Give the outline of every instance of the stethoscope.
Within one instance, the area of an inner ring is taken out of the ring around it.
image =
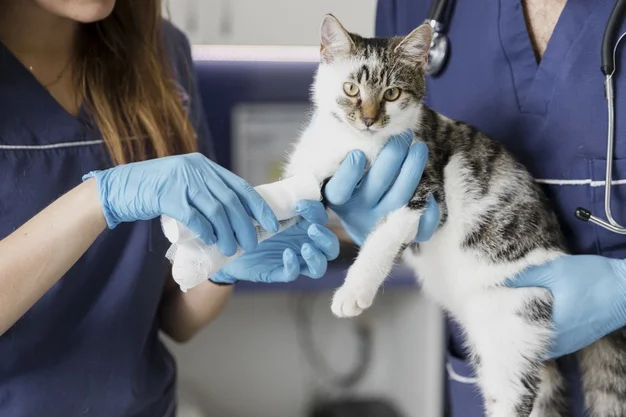
[[[435,76],[439,74],[445,65],[448,56],[449,46],[448,38],[444,32],[445,27],[444,22],[444,15],[446,11],[448,2],[447,0],[435,0],[431,5],[426,21],[432,28],[433,32],[428,57],[426,73],[431,76]]]
[[[615,54],[619,43],[626,33],[621,35],[617,41],[613,46],[613,40],[621,24],[624,11],[626,4],[626,0],[617,0],[609,17],[603,37],[601,51],[601,68],[602,72],[605,76],[605,96],[607,101],[608,117],[608,126],[606,160],[605,187],[605,207],[606,221],[593,215],[590,211],[581,207],[576,209],[575,215],[579,220],[587,221],[600,226],[610,231],[620,234],[626,234],[626,227],[622,226],[613,218],[611,210],[611,196],[614,141],[614,102],[613,75],[615,71]]]
[[[621,225],[614,219],[611,209],[611,198],[612,176],[614,144],[614,99],[613,76],[615,72],[615,56],[618,44],[626,34],[622,34],[614,44],[614,40],[621,24],[623,15],[626,8],[626,0],[617,0],[606,24],[601,47],[601,70],[605,77],[605,97],[607,101],[608,119],[605,183],[605,207],[606,221],[594,215],[587,209],[578,206],[575,212],[575,217],[579,220],[592,223],[619,234],[626,234],[626,227]],[[436,76],[440,74],[446,65],[449,52],[449,41],[445,33],[444,15],[447,8],[448,0],[433,0],[426,22],[434,29],[430,47],[426,72],[430,76]]]

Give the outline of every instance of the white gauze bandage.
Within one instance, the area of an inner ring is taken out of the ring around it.
[[[216,245],[206,245],[192,232],[181,223],[167,216],[161,216],[161,222],[163,233],[172,244],[166,254],[167,259],[171,262],[173,278],[184,292],[209,279],[221,268],[242,254],[243,250],[239,247],[235,255],[228,257],[223,255]],[[314,176],[303,175],[292,177],[276,182],[255,187],[255,189],[268,204],[281,223],[279,232],[292,225],[292,222],[284,222],[296,217],[295,204],[301,200],[321,200],[321,184]],[[264,230],[254,221],[259,243],[275,234]]]

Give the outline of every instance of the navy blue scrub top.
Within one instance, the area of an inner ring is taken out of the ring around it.
[[[448,24],[448,32],[451,47],[447,68],[438,78],[428,77],[426,102],[434,109],[450,117],[470,123],[495,139],[500,141],[522,161],[545,188],[555,205],[574,253],[599,254],[611,257],[626,258],[626,238],[574,218],[575,207],[582,206],[604,217],[604,188],[606,152],[607,114],[603,90],[603,75],[600,70],[600,46],[606,22],[614,4],[614,0],[568,0],[540,63],[535,59],[520,0],[498,0],[494,1],[451,1],[455,6]],[[453,323],[449,323],[450,336],[446,367],[448,376],[447,381],[446,415],[458,417],[483,417],[481,401],[473,375],[466,363],[466,353],[461,346],[458,330]],[[619,181],[613,188],[613,213],[618,220],[626,224],[626,124],[623,116],[626,103],[626,60],[622,51],[617,54],[618,68],[616,82],[616,135],[614,179]],[[425,20],[431,0],[379,0],[375,30],[379,36],[405,35]],[[575,359],[568,357],[559,361],[571,384],[573,417],[583,417],[583,410]],[[623,24],[619,34],[626,30]]]
[[[175,414],[175,384],[176,370],[173,358],[158,338],[159,323],[157,311],[166,280],[167,264],[164,256],[167,245],[158,220],[119,225],[115,230],[106,230],[61,280],[55,285],[10,329],[0,337],[0,415],[15,417],[66,417],[75,416],[122,417],[169,417]],[[81,176],[90,171],[111,166],[101,137],[85,112],[76,118],[66,112],[4,46],[0,43],[0,239],[8,235],[60,196],[81,182]],[[168,23],[164,23],[164,32],[170,58],[178,78],[181,94],[197,132],[202,152],[210,154],[210,138],[196,86],[189,42],[183,34]]]

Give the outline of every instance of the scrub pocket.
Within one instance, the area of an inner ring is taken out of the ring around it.
[[[613,179],[611,195],[611,206],[613,217],[617,222],[626,226],[626,159],[616,159],[613,164]],[[590,186],[593,203],[592,209],[594,215],[606,220],[604,201],[605,195],[605,179],[606,161],[598,159],[590,159],[591,182]],[[626,236],[615,233],[590,223],[588,227],[593,228],[596,235],[598,252],[605,256],[620,258],[626,258]]]

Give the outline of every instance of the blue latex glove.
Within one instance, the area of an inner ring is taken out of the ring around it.
[[[511,287],[541,287],[550,290],[554,298],[553,319],[557,334],[556,339],[548,358],[556,358],[576,351],[587,346],[602,337],[626,325],[626,264],[624,260],[619,260],[593,255],[571,255],[556,260],[545,265],[529,268],[506,284]]]
[[[164,214],[181,222],[193,232],[206,244],[216,244],[222,253],[227,256],[235,255],[237,244],[246,251],[255,250],[258,244],[255,228],[250,216],[256,220],[266,231],[277,232],[279,222],[269,206],[255,190],[244,180],[198,153],[161,158],[123,165],[102,171],[94,171],[84,176],[83,180],[95,177],[103,212],[109,227],[113,228],[120,223],[152,219]]]
[[[359,247],[374,227],[383,217],[407,204],[418,186],[428,157],[428,149],[424,143],[412,143],[413,133],[408,131],[390,139],[363,178],[367,159],[362,151],[354,151],[349,154],[325,187],[325,196],[329,203],[329,207],[338,215],[347,233]],[[439,222],[440,214],[439,207],[431,195],[427,207],[420,221],[416,242],[426,241],[432,236]]]
[[[289,282],[295,280],[300,274],[313,278],[320,278],[326,273],[328,261],[335,259],[339,254],[339,242],[336,236],[324,226],[329,221],[322,202],[302,200],[297,204],[296,211],[303,219],[293,226],[260,243],[256,250],[244,253],[239,257],[221,269],[211,280],[217,283],[232,284],[239,280],[259,282]]]

